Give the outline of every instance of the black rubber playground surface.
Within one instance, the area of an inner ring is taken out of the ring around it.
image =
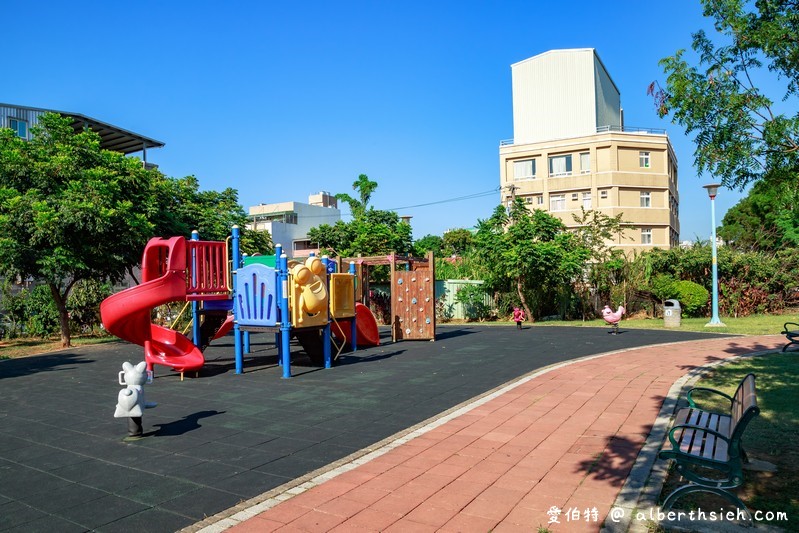
[[[159,404],[144,415],[145,438],[132,443],[124,442],[128,419],[113,419],[122,362],[143,360],[143,349],[123,342],[21,359],[0,361],[0,531],[176,531],[375,443],[538,368],[587,355],[649,345],[707,338],[714,334],[667,331],[624,330],[614,337],[605,328],[537,327],[520,330],[510,327],[442,326],[436,342],[408,341],[343,354],[334,368],[326,370],[310,366],[301,352],[294,358],[292,379],[281,379],[271,335],[253,335],[253,352],[245,361],[245,374],[234,373],[232,336],[215,342],[206,352],[207,364],[198,377],[180,380],[177,374],[158,366],[154,383],[145,387],[146,398]]]

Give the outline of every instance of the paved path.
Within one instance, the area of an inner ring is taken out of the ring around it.
[[[522,330],[498,327],[443,327],[438,342],[403,342],[343,355],[339,365],[328,371],[296,364],[292,380],[281,380],[273,346],[254,341],[254,354],[245,361],[245,375],[235,375],[230,337],[206,351],[207,364],[199,379],[178,380],[177,375],[158,366],[155,382],[146,388],[148,399],[160,403],[144,416],[146,439],[125,443],[126,420],[112,418],[118,390],[117,377],[123,361],[141,361],[141,348],[123,342],[16,360],[0,360],[0,531],[172,531],[208,527],[218,530],[254,517],[236,527],[296,530],[412,528],[482,529],[489,521],[501,528],[547,524],[540,506],[564,505],[593,488],[604,497],[593,504],[603,514],[623,480],[664,393],[677,376],[717,356],[780,345],[781,338],[721,338],[715,335],[674,331],[629,331],[614,337],[601,328],[538,327]],[[541,368],[592,354],[632,350],[561,368],[518,382],[517,387],[484,398],[468,411],[454,409]],[[273,504],[273,495],[299,495],[257,517],[258,512]],[[699,352],[690,344],[652,346],[696,340]],[[407,435],[401,440],[385,440],[398,433]],[[435,426],[418,429],[435,418]]]
[[[262,502],[242,506],[242,511],[204,530],[211,532],[229,528],[230,532],[352,531],[529,532],[543,525],[554,531],[598,531],[607,518],[607,527],[622,517],[618,508],[612,518],[608,516],[672,385],[689,371],[729,357],[781,347],[785,340],[778,336],[724,338],[636,348],[537,371],[471,405],[465,406],[364,458]],[[553,506],[563,513],[551,524]]]

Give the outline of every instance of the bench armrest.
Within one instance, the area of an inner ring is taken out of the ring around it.
[[[691,408],[698,408],[692,396],[695,391],[699,391],[711,393],[726,398],[730,403],[730,409],[732,406],[733,398],[727,394],[721,391],[715,389],[703,387],[695,387],[690,390],[687,394],[687,400]]]
[[[799,323],[791,322],[786,322],[783,327],[783,331],[780,333],[785,334],[786,334],[790,332],[795,332],[799,331]],[[788,325],[789,326],[794,326],[793,328],[789,329]]]
[[[678,430],[689,430],[700,431],[714,436],[724,441],[728,444],[731,442],[728,436],[722,434],[717,431],[700,426],[688,424],[680,424],[672,427],[668,434],[669,441],[671,442],[673,448],[678,449],[680,448],[680,444],[674,437],[674,432]]]

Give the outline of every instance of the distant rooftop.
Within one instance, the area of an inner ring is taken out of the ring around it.
[[[162,148],[165,143],[124,129],[79,113],[1,103],[0,107],[22,110],[38,114],[49,112],[72,118],[72,128],[77,132],[88,128],[97,133],[101,139],[101,148],[126,154],[144,151],[151,148]]]

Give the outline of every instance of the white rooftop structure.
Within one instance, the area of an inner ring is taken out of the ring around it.
[[[551,50],[511,65],[512,75],[514,144],[523,144],[590,135],[603,131],[612,131],[623,126],[620,93],[596,52],[594,48]]]

